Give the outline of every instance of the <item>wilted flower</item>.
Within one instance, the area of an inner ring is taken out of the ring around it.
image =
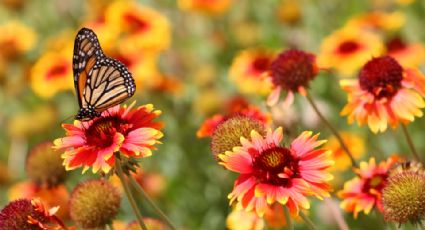
[[[120,195],[117,189],[108,182],[104,180],[91,180],[80,184],[74,189],[71,195],[70,206],[70,213],[72,220],[76,222],[80,226],[84,228],[91,228],[102,227],[113,219],[119,211],[121,199]]]
[[[162,126],[162,124],[153,120],[160,115],[160,111],[154,110],[153,105],[149,104],[133,109],[134,103],[129,106],[125,106],[121,107],[118,105],[103,112],[101,116],[87,122],[75,121],[74,124],[64,124],[63,127],[67,132],[66,137],[57,139],[54,142],[55,148],[66,150],[62,156],[66,170],[71,170],[80,167],[84,167],[83,172],[93,167],[92,171],[95,173],[100,170],[106,173],[108,173],[115,163],[114,153],[120,151],[124,156],[132,158],[141,158],[151,156],[154,145],[160,143],[158,140],[164,135],[159,130]]]
[[[363,211],[365,214],[369,214],[376,205],[381,212],[382,210],[382,190],[387,183],[387,179],[389,175],[389,170],[396,162],[398,158],[396,157],[391,157],[386,161],[382,161],[377,165],[374,158],[370,158],[369,162],[360,162],[360,168],[355,169],[356,177],[346,182],[343,189],[338,192],[338,196],[343,199],[340,205],[345,211],[354,213],[354,217],[357,218],[359,212]]]
[[[266,95],[266,94],[270,93],[272,87],[271,83],[267,77],[267,74],[273,58],[273,55],[262,50],[250,49],[252,50],[245,50],[241,52],[235,57],[231,66],[229,70],[229,75],[230,79],[234,81],[241,93]]]
[[[388,124],[395,128],[401,122],[406,123],[414,121],[414,117],[421,117],[423,113],[420,109],[425,107],[425,102],[423,98],[425,95],[425,76],[416,69],[403,68],[395,59],[389,56],[383,56],[374,58],[367,62],[360,71],[358,80],[342,80],[341,85],[344,90],[348,92],[348,103],[341,112],[341,115],[348,115],[348,122],[351,123],[356,120],[359,125],[367,124],[373,133],[384,132],[387,128]]]
[[[355,27],[346,27],[337,31],[326,37],[322,42],[320,54],[318,56],[318,63],[321,68],[335,68],[337,72],[344,77],[353,75],[356,71],[372,57],[382,54],[384,50],[384,46],[383,43],[378,35],[372,32],[359,29]]]
[[[216,157],[220,154],[230,151],[237,146],[241,146],[240,138],[242,137],[246,138],[250,137],[251,131],[254,130],[263,136],[266,134],[266,128],[264,124],[257,120],[246,116],[235,116],[223,121],[219,124],[218,124],[213,133],[211,141],[211,150],[214,156]]]
[[[414,224],[420,223],[425,217],[425,172],[421,163],[415,162],[407,162],[399,165],[390,171],[387,184],[384,188],[382,193],[383,211],[386,220],[401,223],[405,223],[409,221]]]
[[[330,158],[330,152],[323,149],[315,149],[326,141],[317,141],[318,135],[312,136],[312,132],[304,132],[292,142],[289,148],[280,145],[283,139],[282,128],[279,128],[274,131],[269,130],[264,138],[257,131],[253,130],[250,139],[241,138],[241,147],[236,147],[231,150],[219,155],[220,163],[228,170],[240,173],[240,175],[235,182],[233,191],[229,195],[230,203],[236,203],[243,209],[247,211],[255,211],[259,216],[263,216],[268,206],[277,202],[288,207],[292,214],[297,215],[300,208],[308,209],[310,204],[306,197],[313,195],[320,198],[329,196],[330,187],[328,181],[334,177],[325,170],[334,163]]]
[[[59,184],[65,179],[66,173],[65,169],[62,165],[62,160],[59,152],[54,151],[52,148],[53,144],[50,142],[42,142],[34,147],[30,152],[27,157],[26,164],[26,171],[29,178],[37,184],[42,187],[51,187]]]

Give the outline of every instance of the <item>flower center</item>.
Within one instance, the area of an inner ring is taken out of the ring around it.
[[[46,80],[51,80],[59,77],[63,77],[66,73],[68,70],[68,66],[66,62],[62,62],[57,64],[56,65],[49,69],[46,75]]]
[[[402,50],[406,48],[406,45],[403,40],[399,37],[396,37],[388,41],[386,45],[388,52],[396,52]]]
[[[372,177],[367,179],[363,187],[362,191],[366,193],[369,193],[370,190],[373,189],[377,191],[381,191],[385,185],[386,179],[387,179],[387,175],[383,174],[377,174]]]
[[[360,48],[360,45],[356,42],[351,40],[347,40],[339,45],[338,49],[338,53],[343,54],[350,54],[356,51]]]
[[[142,32],[146,31],[149,27],[149,23],[139,17],[138,16],[131,13],[127,13],[123,15],[125,21],[129,24],[130,28],[131,31],[136,32]]]
[[[271,65],[271,75],[273,84],[277,86],[281,86],[285,89],[297,92],[300,87],[307,87],[310,80],[312,80],[316,75],[318,70],[315,64],[315,57],[308,53],[302,51],[296,50],[290,50],[280,54]]]
[[[396,94],[401,87],[401,82],[403,78],[403,69],[397,61],[393,58],[389,56],[381,56],[383,57],[374,58],[365,64],[361,71],[360,70],[359,79],[361,89],[366,90],[373,94],[377,99],[386,98],[390,98]]]
[[[294,158],[289,149],[282,147],[272,147],[262,152],[255,157],[253,163],[254,170],[254,174],[261,183],[265,183],[287,187],[290,186],[290,178],[298,177],[298,160]]]
[[[113,139],[116,132],[119,132],[125,135],[130,126],[124,121],[118,117],[114,116],[109,116],[107,117],[101,117],[93,122],[90,126],[86,131],[86,138],[87,144],[96,146],[102,148],[107,147],[113,144]]]
[[[266,57],[258,57],[253,61],[252,65],[252,69],[254,73],[260,74],[268,70],[270,65],[270,59]]]

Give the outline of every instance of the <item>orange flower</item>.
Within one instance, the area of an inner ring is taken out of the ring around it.
[[[283,137],[282,128],[277,128],[275,131],[269,130],[264,138],[256,130],[252,130],[250,139],[241,137],[241,147],[234,147],[232,151],[227,151],[217,156],[221,159],[219,164],[231,171],[239,173],[239,177],[235,181],[233,190],[228,196],[230,203],[235,203],[246,211],[255,211],[259,216],[263,216],[268,206],[277,203],[287,206],[293,215],[298,215],[299,209],[310,209],[310,204],[306,197],[313,195],[319,198],[328,197],[331,189],[328,182],[334,177],[325,170],[334,163],[330,158],[330,151],[319,148],[325,141],[317,141],[318,135],[312,136],[312,132],[304,132],[293,141],[288,148],[282,145]]]
[[[378,166],[375,162],[375,158],[371,158],[368,162],[360,162],[360,168],[354,170],[357,176],[344,184],[344,189],[338,192],[338,196],[343,199],[340,205],[345,211],[354,213],[354,217],[357,218],[359,212],[363,211],[365,214],[369,214],[373,207],[377,206],[380,211],[382,211],[382,199],[381,201],[382,189],[385,187],[389,173],[389,169],[397,162],[398,158],[396,157],[391,157],[386,161],[382,161]]]
[[[331,170],[342,171],[348,169],[351,165],[351,161],[350,159],[342,148],[339,141],[333,136],[329,138],[329,141],[325,144],[325,148],[332,151],[332,158],[335,162],[335,163]],[[350,132],[339,132],[344,142],[347,146],[355,160],[364,155],[365,149],[365,145],[363,139],[360,135]]]
[[[261,123],[268,124],[270,121],[270,115],[262,112],[260,109],[253,105],[248,104],[248,103],[244,98],[236,97],[229,101],[225,109],[224,115],[216,114],[204,121],[204,122],[198,130],[197,135],[198,138],[211,137],[217,126],[217,125],[226,120],[232,117],[239,115],[243,115],[252,118],[261,122]]]
[[[101,116],[89,121],[83,122],[77,120],[72,124],[64,124],[63,127],[67,132],[65,137],[54,140],[55,149],[67,150],[61,155],[64,159],[64,164],[67,170],[71,170],[80,167],[84,167],[83,172],[93,166],[92,170],[94,174],[100,170],[107,173],[111,170],[115,163],[114,153],[120,151],[125,157],[142,158],[152,155],[152,149],[155,149],[154,145],[160,143],[159,140],[163,135],[159,130],[162,126],[162,124],[153,120],[160,115],[160,111],[154,110],[153,105],[149,104],[133,109],[134,103],[129,106],[125,106],[121,107],[118,105],[103,112]]]
[[[391,56],[397,60],[402,66],[417,67],[422,64],[425,60],[425,47],[423,44],[419,43],[406,44],[400,37],[395,37],[386,43],[387,50],[387,55]]]
[[[213,15],[215,14],[219,14],[225,12],[229,8],[232,3],[233,0],[178,0],[178,5],[182,10],[196,11]]]
[[[425,102],[422,97],[425,96],[425,76],[421,74],[418,70],[408,68],[404,69],[395,59],[389,56],[381,56],[383,57],[374,58],[365,64],[359,74],[359,80],[342,80],[341,85],[344,90],[348,92],[348,102],[341,112],[341,115],[348,115],[348,122],[351,123],[355,120],[360,125],[367,123],[373,133],[384,132],[387,128],[388,124],[395,128],[399,122],[407,123],[414,121],[414,117],[421,117],[423,113],[420,109],[425,107]]]
[[[48,208],[53,208],[60,205],[60,209],[56,212],[58,216],[65,219],[68,218],[68,211],[69,193],[64,185],[60,185],[55,187],[49,188],[43,188],[38,186],[34,183],[29,181],[24,181],[26,182],[21,182],[14,185],[9,189],[8,194],[8,198],[10,201],[23,198],[30,199],[34,198],[38,199]]]
[[[31,83],[31,87],[35,93],[41,97],[46,98],[50,98],[59,92],[66,90],[73,89],[74,85],[73,83],[72,60],[70,57],[72,57],[72,53],[65,49],[63,52],[55,52],[51,51],[47,52],[40,57],[31,69],[30,77]]]
[[[346,27],[328,36],[322,41],[320,54],[318,56],[318,65],[323,68],[335,68],[336,71],[344,77],[353,75],[370,57],[380,55],[384,50],[384,46],[379,36],[372,32],[359,29],[355,27]]]
[[[262,50],[251,49],[249,50],[245,50],[239,53],[234,59],[229,71],[229,75],[231,80],[235,82],[237,86],[241,93],[266,95],[266,94],[270,93],[272,85],[266,75],[269,69],[270,65],[272,61],[273,55]]]
[[[371,12],[365,13],[354,17],[347,22],[347,27],[351,27],[363,29],[382,30],[389,31],[393,31],[397,30],[401,28],[405,22],[405,17],[403,13],[399,12],[391,12],[391,13],[380,11],[373,11]]]
[[[165,17],[158,12],[152,9],[132,1],[116,1],[107,8],[105,17],[107,23],[123,32],[123,34],[119,48],[124,52],[120,53],[130,53],[137,54],[142,51],[157,52],[169,48],[171,38],[169,22]]]
[[[37,37],[35,32],[32,28],[25,25],[18,21],[9,21],[1,25],[0,26],[0,55],[4,56],[6,59],[15,58],[20,55],[30,50],[34,47],[37,40]]]
[[[252,211],[251,212],[247,212],[243,210],[241,210],[233,209],[226,219],[226,225],[227,229],[232,230],[263,230],[265,226],[264,220],[256,215],[256,213]]]

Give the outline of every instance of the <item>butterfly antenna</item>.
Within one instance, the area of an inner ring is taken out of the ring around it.
[[[60,123],[61,124],[73,117],[73,115],[72,115],[70,116],[69,116],[62,120]]]

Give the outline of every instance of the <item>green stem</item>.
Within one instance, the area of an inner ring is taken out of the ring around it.
[[[284,214],[285,218],[287,226],[288,226],[288,230],[294,230],[294,228],[290,214],[288,207],[285,205],[283,206]]]
[[[317,230],[317,228],[311,220],[301,211],[300,212],[299,216],[300,214],[300,216],[306,224],[309,229],[312,230]]]
[[[138,193],[142,195],[142,196],[155,210],[160,216],[163,221],[167,223],[172,230],[176,230],[177,229],[170,219],[165,215],[165,214],[153,201],[139,184],[133,177],[129,176],[129,180],[131,185],[136,189]]]
[[[340,135],[336,128],[328,121],[320,111],[311,96],[307,92],[306,97],[307,99],[310,104],[323,123],[326,125],[337,139],[340,144],[340,145],[346,153],[347,155],[350,159],[353,167],[357,167],[357,165],[353,156],[351,152],[346,145],[343,139]]]
[[[425,230],[425,226],[421,223],[423,222],[419,222],[419,225],[422,230]]]
[[[130,189],[123,172],[122,167],[121,161],[119,153],[115,154],[116,173],[120,180],[123,186],[128,199],[136,216],[140,226],[141,226],[142,230],[147,230],[147,228],[143,220],[143,217],[136,203],[134,198],[131,193]]]
[[[421,162],[420,158],[413,143],[412,139],[407,129],[406,125],[402,124],[401,126],[405,137],[407,141],[409,147],[416,161]]]

